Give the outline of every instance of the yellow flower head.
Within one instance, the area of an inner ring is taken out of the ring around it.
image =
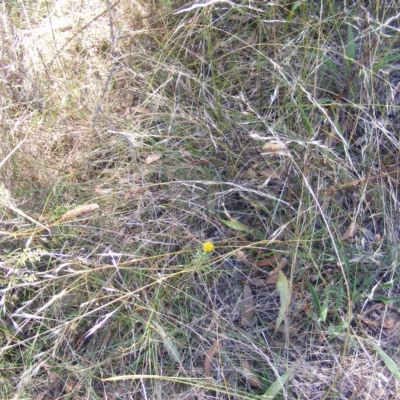
[[[203,244],[203,251],[206,253],[208,253],[214,250],[214,246],[212,242],[208,241],[204,243]]]

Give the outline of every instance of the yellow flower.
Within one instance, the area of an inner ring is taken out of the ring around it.
[[[214,246],[212,242],[208,241],[204,243],[203,244],[203,251],[207,253],[212,251],[214,250]]]

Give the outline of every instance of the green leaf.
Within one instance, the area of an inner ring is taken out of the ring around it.
[[[329,98],[323,97],[325,98],[321,98],[317,100],[317,103],[321,105],[326,104],[333,103],[333,100],[330,98]]]
[[[335,325],[330,325],[328,329],[328,333],[330,338],[331,339],[336,336],[336,337],[340,337],[346,330],[348,326],[348,324],[347,322],[343,322],[338,325],[334,326]]]
[[[323,303],[319,317],[318,321],[323,322],[325,322],[326,321],[329,305],[328,306],[329,299],[328,295],[327,295],[324,300]]]
[[[280,295],[280,307],[275,329],[275,334],[279,328],[279,327],[283,320],[285,315],[288,310],[290,303],[290,293],[289,282],[281,270],[278,274],[277,287],[278,291]]]
[[[398,302],[400,301],[400,297],[388,297],[390,298],[383,296],[374,296],[373,299],[375,301],[379,301],[384,303],[387,304]]]
[[[222,222],[227,226],[238,231],[240,231],[248,233],[252,233],[252,230],[248,227],[245,225],[234,219],[228,220],[221,219]]]
[[[176,362],[181,363],[181,357],[179,352],[173,342],[167,334],[161,325],[154,321],[153,322],[152,322],[156,328],[157,328],[158,332],[162,339],[164,343],[166,349],[171,358]]]
[[[312,129],[312,126],[310,121],[307,116],[307,115],[303,109],[304,108],[299,108],[299,110],[302,116],[303,122],[304,125],[306,129],[308,134],[310,134]]]
[[[351,25],[349,24],[347,28],[347,33],[348,33],[347,37],[346,54],[348,58],[347,61],[348,65],[350,65],[354,62],[355,58],[356,50],[354,40],[355,42],[353,31]]]
[[[273,383],[264,394],[260,396],[260,400],[271,400],[275,398],[275,397],[280,391],[287,380],[289,376],[289,371],[288,371],[284,374]]]
[[[398,366],[397,365],[386,352],[384,352],[381,348],[374,344],[369,344],[369,346],[379,354],[386,366],[397,380],[400,382],[400,371]]]
[[[339,76],[340,74],[340,73],[335,63],[328,57],[324,55],[319,54],[318,57],[319,59],[323,59],[322,60],[330,72],[333,76]]]
[[[392,64],[396,62],[399,58],[400,60],[400,53],[393,53],[383,58],[373,66],[373,72],[375,73],[388,64]]]
[[[342,296],[342,292],[343,290],[342,285],[339,284],[337,288],[330,288],[329,293],[334,293],[336,296],[335,306],[334,309],[336,313],[339,309],[341,304]]]
[[[308,280],[307,279],[306,284],[310,293],[315,307],[316,307],[318,316],[319,315],[321,315],[321,309],[319,299],[317,294],[314,288]]]
[[[297,8],[303,3],[299,1],[293,4],[291,9],[289,12],[285,22],[282,28],[283,32],[285,32],[288,26],[295,15],[295,10],[296,12]]]

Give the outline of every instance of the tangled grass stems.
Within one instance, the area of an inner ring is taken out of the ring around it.
[[[7,2],[2,5],[1,139],[0,158],[1,189],[0,198],[0,330],[0,398],[103,398],[136,399],[355,398],[389,399],[399,397],[398,351],[399,249],[399,43],[397,2],[315,2],[209,1],[197,4],[122,0],[112,4],[96,1],[79,4],[70,0],[52,2]]]

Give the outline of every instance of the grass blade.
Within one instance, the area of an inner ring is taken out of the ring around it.
[[[290,374],[288,370],[287,372],[277,379],[268,389],[260,398],[262,400],[271,400],[275,398],[281,390],[283,386],[289,377]]]
[[[374,344],[370,344],[370,347],[377,352],[387,367],[396,379],[399,383],[400,381],[400,372],[399,368],[389,355],[378,346]]]
[[[153,325],[157,328],[158,332],[162,339],[164,343],[166,349],[171,358],[176,362],[181,363],[181,357],[179,352],[177,348],[171,339],[165,331],[162,326],[155,321],[153,321]]]
[[[355,47],[355,40],[352,28],[350,24],[349,24],[347,28],[347,40],[346,51],[347,59],[346,61],[348,66],[352,65],[354,63],[355,59],[356,50]]]

